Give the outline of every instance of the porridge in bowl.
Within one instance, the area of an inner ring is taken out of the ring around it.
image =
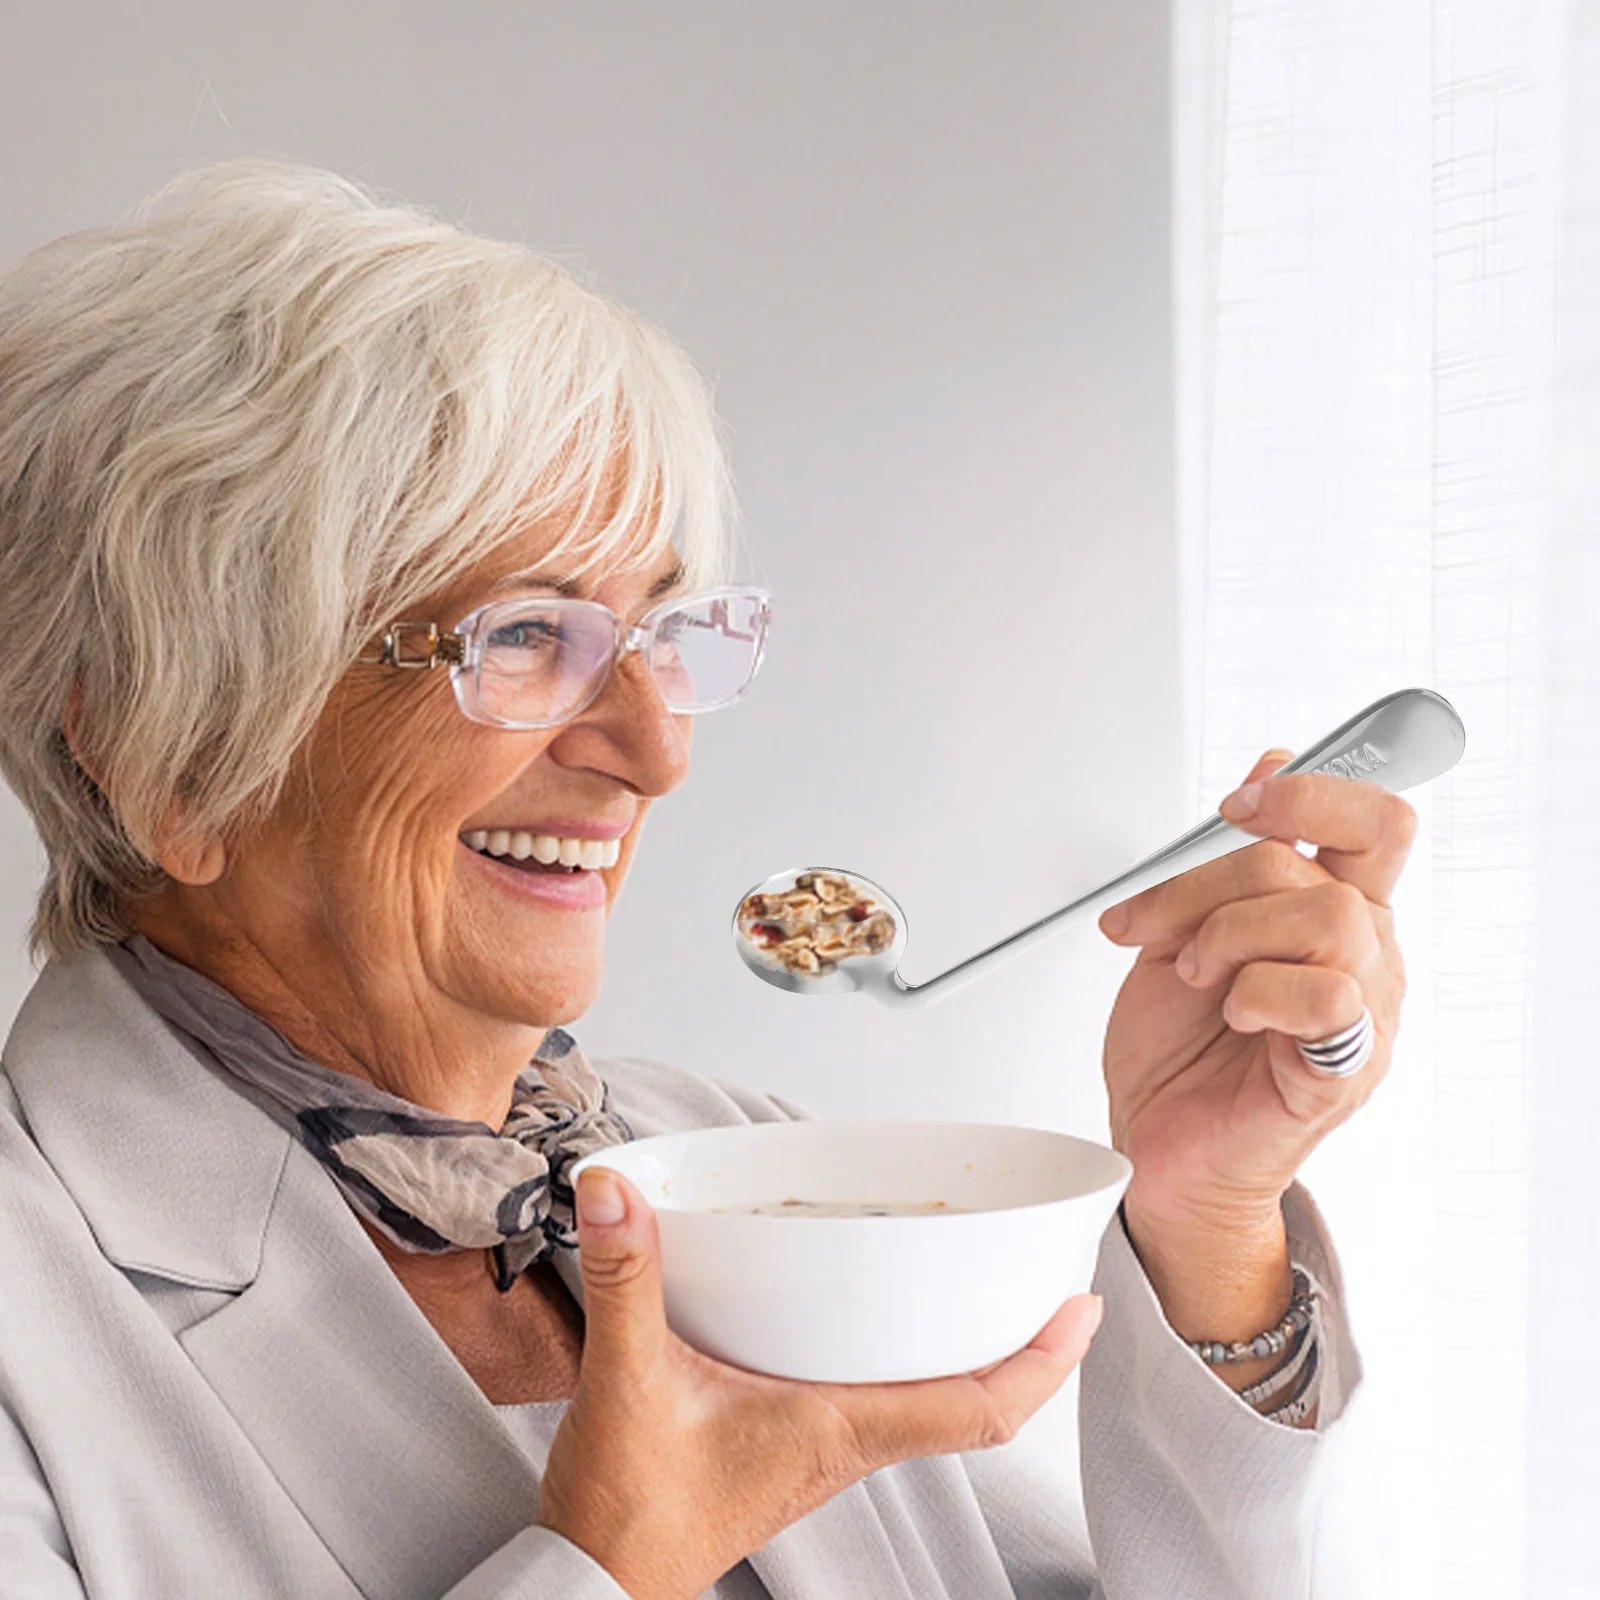
[[[706,1209],[718,1213],[785,1217],[840,1218],[909,1216],[922,1217],[943,1214],[968,1214],[968,1208],[949,1206],[944,1200],[924,1201],[825,1201],[786,1198],[781,1200],[712,1207]]]

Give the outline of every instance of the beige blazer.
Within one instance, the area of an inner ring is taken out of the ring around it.
[[[168,1030],[98,953],[50,964],[27,999],[5,1049],[0,1091],[0,1596],[110,1600],[617,1600],[623,1592],[577,1548],[536,1525],[538,1477],[502,1422],[395,1280],[320,1165]],[[1089,1551],[1007,1452],[908,1463],[873,1475],[775,1538],[750,1560],[775,1600],[1207,1599],[1367,1594],[1330,1557],[1345,1541],[1328,1522],[1335,1487],[1361,1472],[1339,1440],[1348,1418],[1310,1435],[1266,1424],[1216,1381],[1169,1331],[1118,1225],[1112,1225],[1099,1269],[1108,1312],[1082,1379],[1081,1434]],[[655,1065],[604,1064],[616,1102],[640,1134],[801,1114],[781,1102]],[[1338,1274],[1307,1201],[1291,1205],[1297,1250],[1338,1294]],[[1335,1306],[1327,1415],[1340,1416],[1357,1373],[1342,1315]]]

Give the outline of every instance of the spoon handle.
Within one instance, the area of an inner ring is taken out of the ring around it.
[[[1459,715],[1444,697],[1423,688],[1395,692],[1373,703],[1282,767],[1281,773],[1317,772],[1371,782],[1395,794],[1438,777],[1455,765],[1464,750],[1465,732]],[[921,1005],[944,998],[1075,921],[1096,915],[1109,906],[1259,840],[1259,836],[1237,829],[1215,814],[1103,885],[921,985],[907,985],[895,975],[894,986],[877,992],[890,1004]]]

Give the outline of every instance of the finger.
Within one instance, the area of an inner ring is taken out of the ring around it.
[[[871,1459],[884,1462],[984,1448],[1010,1441],[1022,1423],[1058,1391],[1086,1352],[1103,1315],[1103,1303],[1097,1295],[1080,1295],[1067,1300],[1025,1348],[979,1373],[930,1381],[841,1391],[842,1404]]]
[[[1249,832],[1289,842],[1303,840],[1318,847],[1318,861],[1329,874],[1354,884],[1370,899],[1385,905],[1403,866],[1416,833],[1416,813],[1409,803],[1371,783],[1315,774],[1298,774],[1249,782],[1224,799],[1219,809],[1227,820]]]
[[[1264,753],[1256,762],[1244,781],[1248,783],[1262,780],[1274,774],[1293,758],[1293,753],[1283,748],[1274,748]]]
[[[589,1167],[579,1175],[576,1194],[581,1276],[584,1290],[585,1333],[582,1363],[587,1372],[593,1363],[606,1368],[638,1368],[656,1358],[665,1336],[658,1226],[653,1212],[638,1190],[617,1172],[603,1167]]]
[[[1352,974],[1321,967],[1258,960],[1240,969],[1223,1004],[1223,1018],[1238,1033],[1257,1033],[1273,1030],[1307,1042],[1325,1039],[1353,1025],[1361,1016],[1364,1003],[1362,986]]]
[[[1133,916],[1123,914],[1127,906],[1134,905],[1144,908],[1165,903],[1156,898],[1157,891],[1148,891],[1145,895],[1109,908],[1100,919],[1101,930],[1118,942],[1136,943],[1149,942],[1136,937],[1124,937],[1134,925]],[[1275,748],[1263,753],[1252,767],[1245,780],[1245,784],[1261,781],[1272,775],[1292,758],[1292,753],[1282,748]]]
[[[1234,977],[1246,964],[1262,960],[1309,963],[1358,975],[1381,960],[1382,952],[1374,915],[1382,915],[1354,885],[1334,879],[1304,889],[1231,902],[1214,911],[1177,955],[1173,966],[1179,978],[1197,989],[1211,988]]]
[[[1291,845],[1271,838],[1194,869],[1110,908],[1100,919],[1100,928],[1113,942],[1126,946],[1146,946],[1191,938],[1206,919],[1221,906],[1236,901],[1307,888],[1325,881],[1328,874],[1314,862],[1300,855]]]

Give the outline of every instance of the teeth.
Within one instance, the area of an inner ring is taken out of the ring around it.
[[[494,830],[473,830],[463,835],[463,842],[475,851],[497,857],[509,856],[516,860],[533,859],[543,865],[559,864],[589,870],[613,867],[620,858],[621,840],[564,838],[527,832],[498,829]]]

